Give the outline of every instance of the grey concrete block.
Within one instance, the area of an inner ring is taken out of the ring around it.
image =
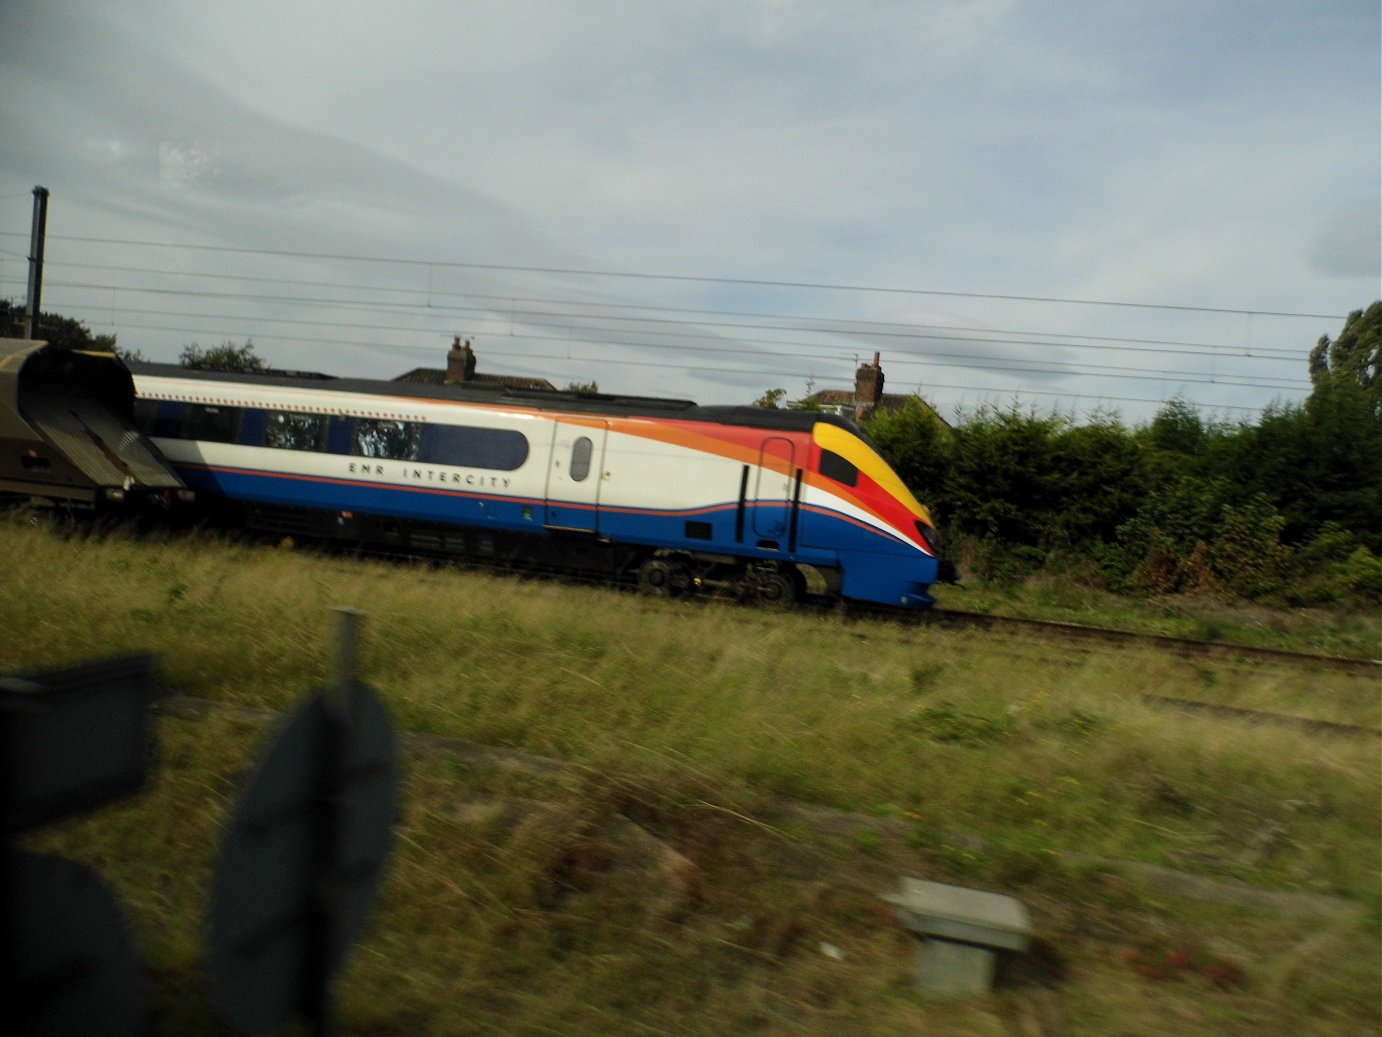
[[[918,989],[933,994],[966,994],[986,991],[992,987],[996,963],[995,951],[1025,951],[1030,947],[1031,923],[1024,904],[1010,896],[904,877],[900,893],[883,895],[882,899],[891,905],[904,926],[921,938],[916,975]]]
[[[963,995],[983,993],[991,989],[995,971],[995,953],[985,948],[942,939],[926,939],[918,949],[914,983],[921,992],[937,995]]]

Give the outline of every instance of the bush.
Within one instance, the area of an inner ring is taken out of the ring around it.
[[[1296,579],[1291,586],[1288,598],[1292,604],[1376,607],[1382,604],[1382,560],[1365,546],[1357,544],[1352,535],[1335,527],[1327,530],[1298,553],[1295,567]]]
[[[1258,495],[1242,506],[1225,505],[1220,532],[1209,549],[1209,560],[1213,572],[1229,589],[1246,598],[1259,599],[1272,595],[1285,587],[1290,572],[1291,550],[1279,542],[1285,520],[1263,495]]]
[[[1010,587],[1023,581],[1041,568],[1045,559],[1045,552],[1035,547],[1009,543],[992,536],[974,537],[959,534],[952,541],[952,556],[959,560],[961,570],[982,581]]]
[[[1360,601],[1375,604],[1382,604],[1382,557],[1375,555],[1365,546],[1359,546],[1339,568],[1338,577],[1343,587]]]

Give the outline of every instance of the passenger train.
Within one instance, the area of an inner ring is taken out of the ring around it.
[[[954,567],[943,559],[933,519],[851,421],[815,412],[697,405],[689,401],[464,385],[444,386],[269,373],[239,374],[133,362],[135,422],[199,499],[235,509],[238,522],[275,533],[332,538],[365,545],[594,574],[637,583],[650,593],[671,596],[715,589],[767,602],[793,601],[809,593],[909,608],[930,606],[932,584],[954,579]]]

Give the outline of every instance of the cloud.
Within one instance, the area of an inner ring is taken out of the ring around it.
[[[1353,280],[1370,277],[1382,277],[1382,208],[1378,196],[1361,193],[1345,203],[1339,202],[1322,219],[1316,238],[1308,252],[1308,261],[1312,269],[1329,278]]]
[[[691,3],[402,0],[398,3],[147,0],[96,6],[71,0],[12,0],[0,7],[0,86],[8,103],[0,196],[19,196],[37,182],[54,189],[50,234],[181,244],[182,280],[165,279],[165,331],[140,330],[172,350],[191,333],[270,336],[296,367],[360,366],[357,373],[381,374],[455,330],[505,336],[482,354],[615,388],[721,399],[744,388],[811,375],[848,385],[856,353],[873,351],[872,321],[902,326],[884,350],[930,383],[1140,396],[1145,386],[1099,369],[1134,365],[1132,356],[1081,342],[1141,337],[1279,350],[1336,329],[1302,321],[994,298],[998,295],[1339,314],[1372,301],[1378,279],[1378,12],[1353,4],[1311,10],[1273,1],[1246,18],[1232,5],[882,1],[848,8],[821,0]],[[789,314],[798,330],[773,332],[690,315],[685,326],[632,322],[570,304]],[[140,284],[105,271],[103,296],[55,287],[50,297],[134,322]],[[151,269],[169,257],[153,251],[58,244],[53,259]],[[238,304],[176,294],[217,276],[282,280],[280,294],[309,298],[295,309],[260,282],[226,281]],[[1040,332],[1058,347],[971,341],[991,328]],[[953,341],[905,335],[911,322],[957,328]],[[534,318],[522,300],[550,300],[574,316]],[[717,280],[611,277],[594,271],[700,275]],[[804,285],[919,289],[915,296]],[[1143,374],[1168,367],[1149,353]],[[998,370],[1025,358],[1031,371]]]

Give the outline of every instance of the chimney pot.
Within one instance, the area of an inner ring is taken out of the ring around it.
[[[476,358],[468,338],[463,344],[460,336],[454,336],[452,346],[447,355],[447,365],[442,384],[456,384],[473,380],[476,368]]]

